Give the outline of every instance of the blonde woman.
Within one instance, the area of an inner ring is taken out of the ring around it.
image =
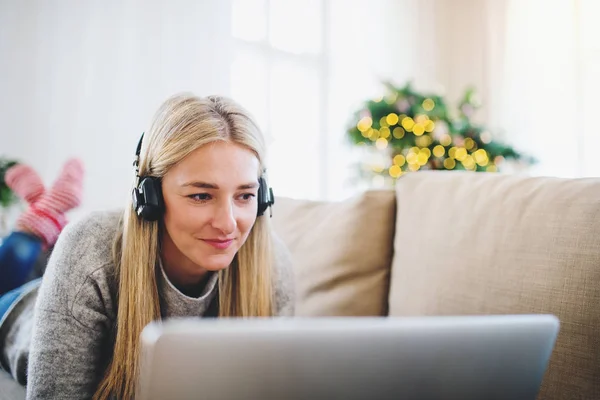
[[[264,178],[265,143],[259,129],[247,112],[230,99],[215,96],[200,98],[189,95],[178,95],[167,100],[156,113],[152,124],[138,145],[133,194],[123,212],[96,213],[85,219],[67,226],[57,242],[37,296],[29,358],[27,396],[31,399],[62,398],[133,398],[139,367],[139,334],[150,321],[172,317],[244,317],[293,315],[293,280],[288,254],[282,243],[272,237],[269,218],[272,195]]]

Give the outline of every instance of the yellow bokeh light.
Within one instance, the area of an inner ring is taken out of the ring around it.
[[[428,147],[432,142],[432,139],[427,135],[422,135],[424,136],[417,137],[415,141],[418,146],[424,148],[424,147]]]
[[[464,143],[464,147],[468,150],[470,150],[474,147],[475,143],[473,139],[471,138],[466,138]]]
[[[436,145],[433,150],[433,153],[435,157],[442,157],[445,153],[445,149],[444,147],[440,145]]]
[[[415,121],[416,123],[425,124],[425,122],[429,120],[429,118],[427,115],[423,114],[418,114],[417,116],[416,114]]]
[[[394,138],[399,139],[403,138],[405,134],[405,133],[404,129],[400,127],[397,127],[393,129],[393,134]]]
[[[418,157],[416,153],[412,152],[411,152],[406,156],[406,160],[409,164],[413,164],[417,163]]]
[[[497,167],[494,165],[489,165],[486,169],[487,172],[497,172]]]
[[[413,127],[413,133],[417,136],[421,136],[425,131],[423,124],[419,123],[415,123]]]
[[[401,167],[406,163],[406,159],[405,158],[402,154],[397,154],[393,159],[393,163]]]
[[[444,134],[440,139],[440,144],[447,147],[448,146],[452,143],[452,139],[450,135],[446,134]]]
[[[417,159],[417,163],[422,166],[426,164],[427,164],[429,158],[427,154],[422,152],[418,154]]]
[[[449,158],[444,160],[443,164],[446,169],[452,169],[454,168],[456,164],[454,160],[455,159]]]
[[[386,148],[388,144],[388,143],[387,139],[383,138],[378,138],[376,142],[376,147],[380,150],[382,150]]]
[[[426,154],[427,157],[430,157],[431,155],[431,150],[428,148],[423,148],[420,150],[420,154],[423,153],[421,154]]]
[[[357,128],[359,131],[364,133],[365,132],[369,129],[371,128],[373,120],[369,117],[364,117],[360,119],[360,120],[357,124]]]
[[[459,147],[458,149],[457,147],[454,157],[455,158],[459,161],[464,161],[467,157],[467,151],[465,148],[461,147]]]
[[[375,141],[380,138],[380,134],[379,130],[375,129],[373,129],[369,138],[373,141]]]
[[[402,121],[401,123],[404,129],[409,132],[412,131],[413,128],[415,124],[412,118],[408,117],[405,117]]]
[[[398,123],[399,119],[398,115],[394,113],[390,113],[386,118],[386,120],[390,127],[391,126],[395,125]]]
[[[456,158],[456,154],[457,148],[455,147],[453,147],[448,150],[448,154],[450,158]]]
[[[484,166],[488,164],[489,160],[487,154],[487,153],[484,149],[480,149],[473,153],[473,157],[474,157],[476,163],[482,166]]]
[[[472,156],[468,155],[462,160],[462,163],[465,168],[470,170],[475,169],[475,162]]]
[[[420,169],[420,165],[419,164],[413,163],[414,164],[409,164],[408,169],[409,167],[409,170],[414,172],[419,170]]]
[[[434,131],[435,127],[435,123],[431,120],[427,120],[424,125],[425,131],[430,133]]]
[[[389,169],[389,175],[393,178],[398,178],[400,175],[401,177],[402,172],[401,168],[397,165],[392,165]]]
[[[413,153],[417,154],[419,153],[421,149],[419,147],[415,146],[409,149],[409,152],[413,152]]]
[[[389,123],[388,125],[386,117],[382,117],[379,122],[380,127],[389,127]]]
[[[429,111],[433,110],[434,106],[435,108],[435,103],[432,99],[428,98],[423,101],[422,106],[424,110]]]
[[[383,127],[379,129],[380,135],[380,137],[386,139],[390,137],[391,133],[389,128],[387,127]]]

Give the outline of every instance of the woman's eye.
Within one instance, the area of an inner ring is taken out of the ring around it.
[[[252,193],[246,193],[241,195],[242,200],[246,201],[250,201],[255,195]]]
[[[189,195],[188,197],[196,201],[200,201],[201,202],[210,200],[210,195],[207,193],[201,193],[197,194]]]

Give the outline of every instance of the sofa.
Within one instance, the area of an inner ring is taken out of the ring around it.
[[[557,315],[561,323],[559,334],[537,398],[546,400],[600,399],[600,179],[572,179],[455,171],[422,171],[405,175],[397,180],[395,189],[371,190],[346,200],[335,202],[310,201],[299,199],[277,198],[273,213],[273,226],[287,244],[293,256],[297,281],[297,316],[412,316],[487,315],[546,313]]]
[[[422,171],[401,176],[394,189],[369,190],[342,201],[317,201],[278,197],[273,208],[272,226],[289,248],[294,261],[297,297],[296,312],[297,316],[416,316],[548,313],[556,315],[561,321],[560,333],[540,390],[539,399],[600,399],[600,179],[568,179],[454,171]],[[1,376],[0,391],[4,390]]]

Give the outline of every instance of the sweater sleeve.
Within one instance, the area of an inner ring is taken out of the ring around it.
[[[28,369],[27,399],[59,398],[64,399],[88,399],[92,397],[105,370],[107,361],[111,356],[107,350],[114,318],[109,311],[113,305],[110,287],[106,278],[106,263],[110,262],[100,228],[92,221],[88,220],[66,227],[55,246],[40,288],[36,304]]]
[[[273,238],[275,266],[275,281],[274,285],[275,303],[275,316],[285,316],[290,317],[295,315],[295,303],[296,299],[295,280],[292,260],[291,255],[287,247],[281,238],[274,234]]]

